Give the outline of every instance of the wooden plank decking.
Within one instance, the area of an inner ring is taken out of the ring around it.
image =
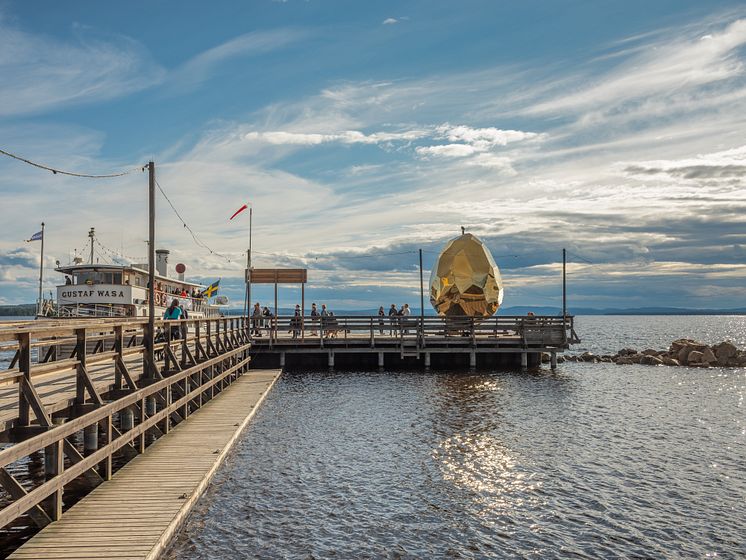
[[[49,525],[9,557],[13,559],[44,560],[111,558],[116,559],[155,559],[160,555],[181,525],[243,429],[248,423],[280,374],[280,370],[251,370],[226,389],[219,399],[211,401],[151,446],[146,453],[137,457],[124,466],[110,481],[104,483],[73,507],[58,521]]]

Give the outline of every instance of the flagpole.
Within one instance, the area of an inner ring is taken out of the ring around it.
[[[246,290],[246,302],[247,300],[246,313],[247,318],[251,313],[251,262],[252,240],[253,207],[249,206],[250,213],[249,224],[248,242],[247,261]]]
[[[37,316],[42,315],[42,301],[43,293],[42,295],[43,273],[44,251],[44,233],[45,225],[43,221],[41,224],[42,229],[41,232],[41,252],[40,265],[39,288],[39,293],[37,311]]]

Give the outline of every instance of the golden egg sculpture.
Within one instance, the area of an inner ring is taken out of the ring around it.
[[[496,312],[503,300],[503,287],[499,270],[488,248],[476,236],[466,233],[449,241],[438,257],[430,277],[430,302],[440,316],[455,316],[488,317]]]

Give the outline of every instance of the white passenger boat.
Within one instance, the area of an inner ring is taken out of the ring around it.
[[[65,284],[57,286],[56,303],[53,316],[62,317],[147,317],[150,292],[148,284],[148,264],[127,265],[82,263],[79,257],[72,265],[57,266],[56,271],[65,275]],[[221,316],[219,304],[225,303],[224,298],[214,298],[215,304],[209,303],[209,299],[202,296],[204,285],[184,280],[185,265],[177,265],[177,277],[169,276],[168,263],[169,250],[156,250],[156,268],[154,298],[156,317],[161,317],[173,299],[178,299],[181,306],[186,309],[190,318],[207,318]]]

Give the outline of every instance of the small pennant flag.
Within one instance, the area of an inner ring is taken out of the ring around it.
[[[231,216],[229,221],[236,217],[239,214],[243,211],[248,208],[248,204],[244,204]]]
[[[26,242],[30,242],[37,241],[41,240],[43,236],[43,232],[41,231],[38,232],[32,235],[30,239],[26,240]]]
[[[218,291],[220,280],[217,280],[217,281],[213,283],[203,290],[202,295],[202,296],[206,298],[210,298],[214,296]]]

